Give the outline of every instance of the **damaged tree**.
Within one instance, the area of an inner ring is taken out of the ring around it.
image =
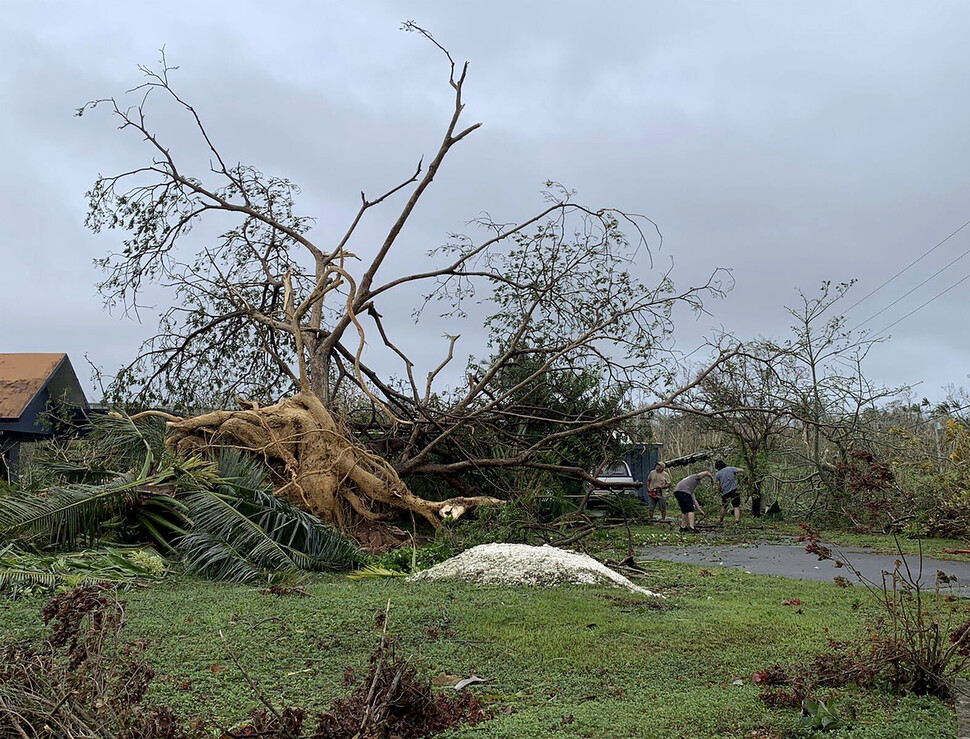
[[[271,406],[261,408],[252,403],[241,411],[215,411],[192,418],[169,421],[168,441],[181,453],[223,446],[238,446],[261,455],[282,480],[277,493],[325,521],[365,539],[371,537],[360,527],[358,518],[370,523],[385,520],[395,512],[406,511],[423,517],[436,527],[445,518],[457,518],[476,505],[502,503],[499,499],[483,496],[452,498],[442,501],[429,501],[414,495],[401,480],[395,469],[388,461],[356,444],[313,392],[304,390]]]
[[[699,382],[732,351],[718,346],[707,366],[685,380],[670,352],[671,314],[677,303],[702,311],[704,298],[721,294],[718,271],[701,285],[678,291],[664,271],[649,288],[632,277],[628,269],[637,251],[648,252],[644,217],[574,203],[572,192],[550,182],[545,208],[516,224],[476,219],[482,238],[454,236],[414,272],[386,276],[388,255],[399,247],[404,228],[454,146],[481,126],[462,122],[467,71],[427,31],[405,23],[439,49],[447,60],[454,103],[437,152],[404,180],[374,198],[364,194],[346,232],[334,243],[321,243],[312,232],[313,220],[295,212],[296,185],[223,157],[197,113],[173,88],[164,55],[159,70],[143,69],[147,81],[132,91],[139,100],[132,108],[113,98],[90,102],[78,112],[106,106],[124,129],[141,137],[152,152],[152,161],[129,171],[99,178],[90,192],[89,228],[127,230],[124,248],[100,261],[107,275],[100,287],[108,304],[135,310],[146,285],[161,284],[175,293],[155,335],[111,386],[115,399],[145,406],[164,405],[191,413],[241,400],[241,411],[219,410],[187,418],[169,416],[169,441],[181,450],[236,445],[262,456],[276,475],[280,494],[374,547],[389,535],[388,518],[407,511],[437,526],[479,505],[497,503],[508,490],[487,476],[498,469],[524,468],[589,477],[585,462],[563,449],[567,442],[599,443],[624,421],[668,405]],[[458,316],[471,299],[491,306],[489,358],[469,361],[464,386],[439,391],[434,383],[454,357],[459,336],[447,336],[442,356],[421,378],[413,358],[380,312],[414,287],[425,291],[424,307],[440,301],[445,315]],[[148,122],[147,105],[159,98],[187,117],[211,158],[208,171],[195,171],[172,152]],[[377,207],[389,208],[399,196],[404,202],[381,242],[370,249],[357,228]],[[550,388],[580,387],[579,403],[564,411],[550,401]],[[399,363],[403,379],[396,380],[372,362],[376,347]],[[218,236],[196,236],[192,228],[216,220],[231,225]],[[417,479],[442,481],[427,498],[411,492]],[[432,500],[442,486],[458,497]],[[648,399],[631,405],[631,394]]]

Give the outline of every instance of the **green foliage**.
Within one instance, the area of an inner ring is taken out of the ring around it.
[[[607,514],[611,517],[618,518],[628,521],[646,521],[648,510],[641,500],[635,496],[624,493],[616,493],[602,497],[602,499],[605,504]]]
[[[935,510],[928,523],[929,533],[946,536],[970,536],[970,425],[955,419],[948,419],[944,434],[944,442],[948,450],[942,470],[935,477],[937,496]]]
[[[223,449],[218,459],[218,475],[221,482],[213,486],[187,490],[181,493],[193,528],[178,540],[176,546],[189,570],[216,579],[244,582],[296,574],[300,571],[324,571],[344,568],[358,560],[357,549],[330,527],[273,494],[264,469],[259,463],[235,449]]]
[[[621,456],[623,447],[616,423],[609,423],[547,442],[556,433],[613,418],[624,413],[627,384],[612,381],[600,369],[579,367],[564,360],[552,362],[537,349],[525,345],[515,352],[516,357],[502,364],[491,380],[488,395],[478,398],[469,409],[469,413],[481,412],[484,405],[492,406],[487,412],[488,423],[471,424],[457,431],[428,458],[433,461],[447,463],[466,458],[499,459],[514,457],[534,444],[538,448],[528,456],[530,463],[591,471],[605,460]],[[539,514],[543,509],[557,516],[571,506],[565,495],[579,497],[584,490],[584,483],[568,471],[519,467],[490,467],[463,472],[462,483],[470,489],[511,499]],[[415,476],[406,480],[414,493],[433,499],[454,495],[455,491],[439,477]],[[482,362],[471,361],[467,371],[470,376],[482,376],[508,347],[500,347],[493,356]]]
[[[176,480],[186,477],[205,479],[210,463],[198,458],[176,460],[165,451],[163,426],[156,418],[146,418],[136,422],[121,414],[108,414],[93,418],[89,435],[60,444],[53,443],[40,448],[28,468],[29,484],[0,499],[0,533],[28,538],[40,545],[72,548],[81,543],[91,545],[100,539],[113,538],[123,541],[140,535],[167,549],[171,535],[183,533],[189,524],[184,505],[173,496]]]
[[[846,725],[836,712],[834,706],[834,698],[827,701],[815,700],[807,697],[804,704],[804,714],[798,724],[799,728],[808,729],[815,731],[829,731],[842,728]]]
[[[124,474],[101,486],[81,484],[50,489],[41,494],[27,492],[6,497],[0,501],[0,528],[6,535],[21,534],[45,539],[47,543],[72,547],[83,541],[90,541],[97,537],[105,523],[138,507],[142,496],[137,489],[152,482],[153,478],[143,479]]]
[[[165,449],[161,423],[149,417],[136,422],[118,413],[96,419],[90,436],[60,447],[52,446],[38,457],[35,478],[51,483],[45,490],[22,489],[0,498],[0,533],[36,547],[59,550],[110,543],[154,543],[183,561],[189,570],[217,579],[248,581],[295,577],[298,572],[344,569],[354,565],[359,557],[358,548],[329,526],[274,495],[262,464],[234,449],[223,450],[214,462],[198,457],[178,458]]]
[[[445,537],[441,537],[418,547],[410,547],[406,546],[391,550],[375,559],[374,565],[380,567],[409,574],[427,569],[460,553],[453,541]]]
[[[0,551],[0,591],[8,591],[11,597],[61,588],[71,588],[83,584],[106,581],[118,584],[153,582],[164,576],[166,569],[164,562],[154,550],[147,548],[124,550],[109,548],[99,551],[87,551],[53,554],[32,554],[15,549],[11,544]]]
[[[478,508],[475,519],[463,520],[451,524],[456,546],[462,550],[481,544],[496,542],[527,543],[531,542],[530,524],[537,522],[535,512],[529,507],[513,499],[507,505]]]
[[[348,580],[363,580],[381,578],[404,578],[408,576],[409,572],[399,569],[393,569],[376,564],[369,564],[347,575]]]

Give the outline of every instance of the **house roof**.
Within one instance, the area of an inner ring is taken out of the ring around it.
[[[68,358],[65,353],[18,353],[6,354],[0,353],[0,419],[18,419],[62,363]]]

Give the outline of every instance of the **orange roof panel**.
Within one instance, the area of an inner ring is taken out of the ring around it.
[[[64,353],[14,353],[0,355],[0,418],[15,419],[19,418],[66,356]]]

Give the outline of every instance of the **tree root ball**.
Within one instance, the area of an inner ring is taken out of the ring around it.
[[[479,505],[502,504],[500,500],[485,496],[453,498],[442,501],[429,501],[413,494],[388,461],[366,450],[352,439],[315,395],[304,391],[273,405],[261,407],[249,402],[239,411],[218,410],[192,418],[169,421],[167,428],[167,442],[176,452],[190,453],[224,447],[240,448],[262,457],[273,472],[276,494],[356,539],[367,549],[383,550],[401,543],[406,537],[405,533],[387,522],[404,512],[420,516],[437,528],[445,518],[456,519]]]

